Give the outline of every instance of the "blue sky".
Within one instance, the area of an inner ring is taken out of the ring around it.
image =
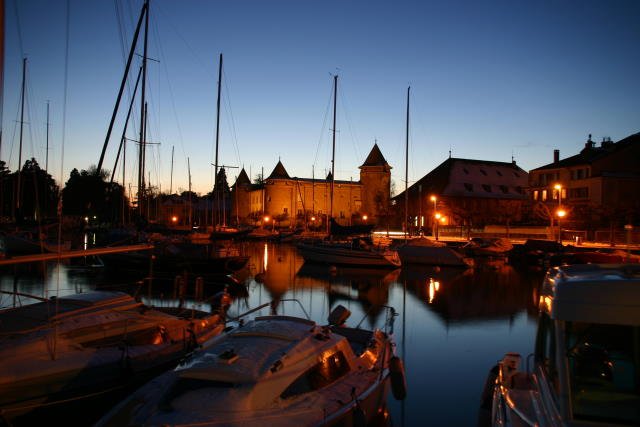
[[[168,192],[171,181],[171,150],[175,147],[172,190],[188,189],[187,158],[190,164],[194,192],[209,192],[213,181],[218,55],[224,54],[223,107],[221,111],[220,164],[243,167],[254,177],[263,168],[268,175],[280,158],[291,176],[323,176],[331,167],[331,108],[332,74],[339,74],[336,179],[358,179],[358,169],[376,140],[392,168],[397,191],[404,189],[406,89],[411,85],[411,106],[409,183],[419,179],[448,157],[450,149],[454,157],[511,162],[512,157],[527,171],[553,161],[553,149],[559,149],[562,158],[578,153],[590,133],[597,142],[608,136],[615,141],[640,130],[640,25],[640,1],[520,1],[488,2],[466,1],[195,1],[151,0],[149,41],[150,61],[147,90],[149,106],[149,142],[161,143],[148,149],[147,166],[152,185]],[[44,0],[5,0],[5,56],[2,159],[15,171],[18,160],[19,89],[23,54],[28,58],[26,119],[22,159],[35,157],[44,168],[46,139],[46,102],[50,100],[49,172],[60,182],[66,181],[71,168],[86,169],[98,162],[142,0],[70,0],[69,5],[69,55],[65,62],[67,2]],[[104,168],[112,170],[128,99],[126,95],[107,150]],[[127,186],[135,184],[137,154],[131,142],[127,151]],[[139,113],[127,136],[137,140]],[[228,169],[231,182],[239,169]],[[65,92],[65,63],[69,73]]]

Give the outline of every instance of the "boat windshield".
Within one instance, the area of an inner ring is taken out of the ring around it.
[[[571,394],[571,401],[574,419],[633,425],[640,425],[640,327],[634,326],[567,322],[567,351]]]

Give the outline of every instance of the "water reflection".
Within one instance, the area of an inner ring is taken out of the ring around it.
[[[471,323],[484,320],[509,319],[524,310],[536,317],[537,311],[532,295],[538,283],[528,282],[521,272],[516,270],[511,266],[504,263],[496,268],[480,268],[466,269],[438,267],[433,268],[405,267],[402,271],[401,280],[407,284],[407,289],[425,304],[447,324],[458,324]]]
[[[475,425],[478,405],[488,370],[508,351],[520,352],[524,357],[533,350],[536,316],[536,290],[544,272],[522,271],[502,262],[477,266],[473,269],[404,267],[398,270],[354,269],[306,264],[293,245],[255,242],[240,245],[241,253],[250,257],[248,267],[235,275],[246,291],[236,297],[229,312],[231,317],[264,303],[292,298],[299,300],[312,319],[324,324],[332,307],[340,303],[353,312],[349,323],[356,324],[363,318],[363,328],[381,326],[384,320],[381,305],[393,306],[400,313],[395,332],[398,353],[404,360],[408,386],[407,399],[401,403],[390,398],[388,405],[395,426],[421,426]],[[0,272],[0,288],[44,296],[61,295],[105,288],[135,289],[133,281],[104,277],[99,273],[88,274],[63,265],[29,275],[13,276],[10,271]],[[159,304],[169,304],[174,292],[170,287],[161,287],[154,284],[154,288],[144,288],[144,298]],[[304,312],[295,304],[279,304],[279,314],[304,316]],[[186,295],[185,302],[203,308],[208,304]],[[220,289],[205,290],[205,300]]]

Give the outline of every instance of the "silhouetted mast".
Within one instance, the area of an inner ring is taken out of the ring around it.
[[[222,52],[219,56],[219,67],[217,93],[217,102],[216,125],[216,139],[215,150],[214,173],[214,190],[216,201],[215,205],[216,207],[216,215],[212,217],[212,224],[214,228],[217,224],[219,215],[220,214],[219,209],[219,189],[217,189],[218,163],[219,141],[220,108],[221,96],[221,81],[222,75],[223,57]]]
[[[105,140],[96,171],[98,175],[100,174],[106,150],[110,137],[124,89],[130,66],[137,42],[142,22],[144,16],[148,15],[148,8],[149,10],[148,0],[145,0],[141,11],[132,42],[121,84],[110,122]],[[147,29],[148,27],[148,19],[147,21]]]
[[[26,78],[26,70],[27,58],[23,58],[22,82],[21,95],[21,115],[20,122],[19,145],[18,175],[17,178],[17,187],[16,204],[15,204],[18,216],[20,214],[21,190],[21,180],[22,158],[23,135],[24,115],[25,94]]]
[[[143,207],[143,200],[145,192],[145,184],[144,180],[146,147],[146,122],[147,118],[146,97],[146,84],[147,64],[148,42],[149,7],[149,0],[145,0],[145,4],[147,5],[145,17],[145,30],[142,69],[141,106],[140,136],[139,143],[139,164],[138,187],[138,198],[139,210],[141,217],[144,212]]]
[[[330,222],[333,217],[333,204],[334,192],[335,170],[335,149],[336,127],[336,120],[337,98],[337,91],[338,75],[334,75],[333,117],[332,147],[331,175],[330,188],[330,214],[329,219],[327,222],[327,233],[330,234]]]
[[[49,131],[50,125],[49,121],[50,105],[49,101],[47,101],[47,111],[46,132],[46,151],[45,170],[48,174],[48,162],[49,142]]]
[[[409,137],[409,116],[410,94],[410,85],[407,90],[407,96],[406,119],[406,139],[405,172],[405,221],[404,219],[405,225],[405,241],[407,238],[407,234],[409,225],[408,218],[408,165]]]

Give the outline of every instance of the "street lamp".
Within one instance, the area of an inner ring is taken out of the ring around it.
[[[562,185],[558,183],[554,185],[554,189],[557,191],[558,197],[558,207],[560,210],[561,206],[562,190]]]
[[[430,199],[433,203],[433,215],[434,219],[436,217],[437,207],[437,198],[435,195],[431,195],[430,198]],[[435,229],[437,224],[437,221],[435,225],[434,223],[432,229],[432,234],[435,235],[436,233]]]
[[[418,187],[419,195],[419,199],[418,197],[419,202],[419,206],[418,227],[418,231],[419,235],[422,235],[422,225],[423,227],[422,220],[422,201],[421,196],[422,186],[420,183]]]
[[[558,217],[558,241],[561,245],[562,244],[561,233],[561,229],[560,220],[566,216],[567,212],[561,208],[559,208],[556,213],[556,214]]]

